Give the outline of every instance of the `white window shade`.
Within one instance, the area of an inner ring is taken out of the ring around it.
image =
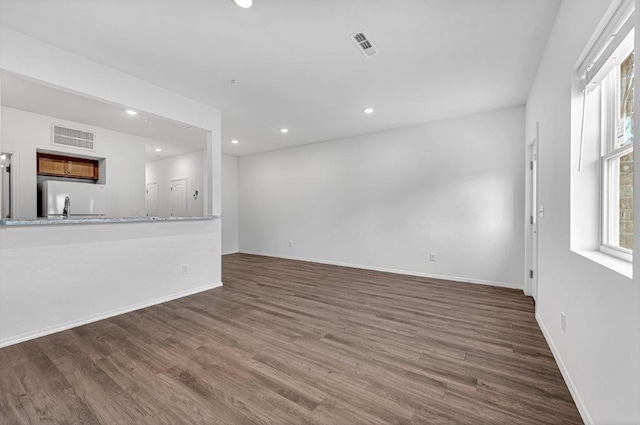
[[[619,63],[621,59],[627,57],[633,50],[634,42],[633,14],[623,27],[613,39],[609,45],[591,67],[587,70],[586,77],[586,84],[589,89],[593,88]]]
[[[592,82],[596,84],[598,79],[605,75],[614,65],[610,59],[615,54],[619,52],[622,54],[629,53],[633,48],[634,12],[635,0],[622,0],[611,16],[599,26],[601,29],[598,36],[591,42],[577,68],[577,74],[580,79],[584,78],[586,87]]]

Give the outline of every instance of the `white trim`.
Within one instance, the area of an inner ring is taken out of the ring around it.
[[[222,282],[205,285],[200,287],[139,303],[122,308],[91,316],[78,320],[71,321],[45,328],[34,332],[30,332],[9,338],[9,339],[0,340],[0,349],[5,347],[62,331],[130,312],[166,302],[191,295],[223,286]]]
[[[535,318],[548,344],[565,382],[570,392],[585,425],[594,425],[594,422],[579,394],[578,390],[560,356],[559,352],[553,342],[540,316],[536,313]]]
[[[320,259],[313,259],[301,257],[251,251],[239,251],[239,253],[279,258],[302,261],[346,267],[399,274],[413,276],[430,278],[476,284],[522,290],[524,289],[523,285],[470,278],[450,276],[441,275],[412,271],[380,267],[340,262]]]

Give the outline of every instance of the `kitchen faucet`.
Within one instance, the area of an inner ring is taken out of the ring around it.
[[[70,218],[70,197],[66,195],[65,199],[63,211],[63,218],[67,219]]]

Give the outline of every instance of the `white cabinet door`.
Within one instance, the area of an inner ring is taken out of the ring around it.
[[[171,185],[171,216],[187,216],[187,178],[179,178],[177,179],[173,179]]]

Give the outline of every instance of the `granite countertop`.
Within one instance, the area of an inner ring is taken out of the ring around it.
[[[212,220],[222,217],[219,215],[209,215],[205,216],[190,216],[168,217],[105,217],[73,218],[66,219],[58,218],[43,218],[24,220],[0,220],[0,225],[5,226],[33,226],[68,225],[97,224],[113,224],[130,223],[153,222],[199,221]]]

